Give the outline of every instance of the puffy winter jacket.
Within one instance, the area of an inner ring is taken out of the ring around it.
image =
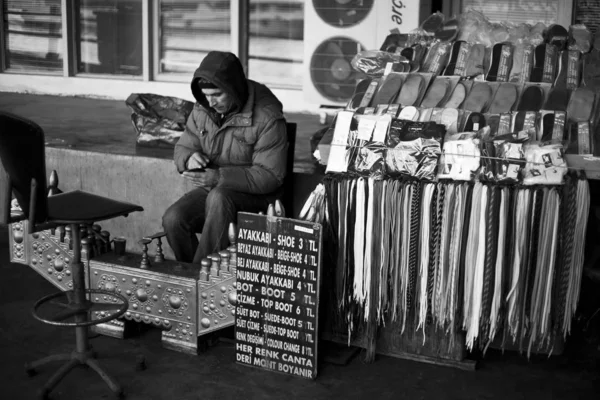
[[[251,194],[267,194],[276,192],[282,184],[286,173],[287,143],[286,127],[281,104],[272,92],[265,86],[246,78],[242,67],[237,57],[230,53],[212,52],[206,56],[195,73],[192,82],[192,91],[197,102],[187,121],[186,128],[175,147],[174,160],[179,173],[186,169],[187,159],[198,150],[210,159],[209,169],[212,165],[219,168],[219,180],[217,186]],[[225,92],[234,97],[234,106],[231,112],[222,118],[210,105],[195,81],[201,78],[208,80]]]

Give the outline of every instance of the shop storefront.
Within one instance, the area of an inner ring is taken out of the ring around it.
[[[124,99],[132,92],[149,92],[191,99],[187,81],[208,50],[230,50],[241,58],[251,79],[267,84],[278,96],[288,111],[317,110],[321,105],[339,106],[346,100],[349,83],[355,79],[349,63],[358,50],[377,47],[390,29],[397,28],[405,32],[417,27],[420,20],[431,13],[432,2],[365,1],[243,0],[239,1],[223,0],[198,1],[192,0],[119,0],[105,1],[83,0],[4,0],[0,15],[0,86],[3,90],[49,94],[93,96]]]

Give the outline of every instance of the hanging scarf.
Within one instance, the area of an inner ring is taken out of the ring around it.
[[[469,244],[466,257],[473,258],[470,267],[472,270],[472,286],[470,286],[472,293],[471,302],[468,306],[469,316],[467,320],[467,328],[466,345],[468,349],[472,349],[479,333],[479,323],[481,316],[481,307],[485,252],[485,225],[486,227],[485,213],[488,198],[487,195],[488,188],[477,182],[473,194],[472,220],[470,222],[470,228],[468,240]],[[465,290],[469,290],[469,286],[465,286]]]
[[[481,318],[479,330],[482,338],[480,345],[482,349],[486,346],[489,336],[492,301],[494,286],[496,248],[498,240],[497,233],[497,216],[499,211],[497,205],[497,190],[495,186],[488,185],[488,204],[485,213],[486,222],[485,243],[484,273],[483,278]]]
[[[583,177],[577,180],[577,189],[576,204],[577,214],[576,219],[575,234],[573,238],[573,255],[570,267],[569,284],[567,294],[567,299],[565,317],[563,324],[564,328],[563,330],[565,336],[570,333],[571,325],[571,321],[575,313],[580,294],[581,280],[584,260],[585,240],[587,229],[587,224],[589,213],[590,199],[589,182]]]
[[[425,184],[423,190],[423,195],[421,201],[421,207],[422,213],[419,246],[419,260],[417,292],[418,304],[418,315],[417,330],[422,328],[423,338],[423,343],[425,343],[425,328],[428,310],[428,290],[431,250],[434,244],[430,244],[433,234],[432,207],[434,195],[436,187],[435,184]]]
[[[509,188],[500,188],[500,201],[498,217],[498,225],[497,238],[498,238],[494,268],[494,280],[493,295],[490,313],[490,324],[488,340],[488,346],[494,339],[501,321],[500,311],[501,309],[503,294],[504,261],[505,257],[506,245],[507,224],[509,213]]]

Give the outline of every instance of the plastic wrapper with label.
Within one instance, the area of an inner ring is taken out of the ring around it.
[[[525,163],[524,144],[530,139],[526,136],[518,136],[514,134],[507,134],[484,140],[482,143],[482,157],[480,175],[481,180],[493,182],[512,183],[519,183]]]
[[[355,55],[351,62],[352,67],[356,70],[365,74],[371,77],[379,77],[383,76],[387,66],[395,64],[405,64],[408,69],[409,60],[401,55],[382,51],[366,50],[368,51],[362,51]]]
[[[396,147],[387,149],[385,156],[385,162],[387,173],[391,175],[405,175],[425,180],[435,180],[438,163],[441,151],[441,146],[439,141],[432,139],[418,138],[414,140],[400,142]]]
[[[422,71],[426,73],[431,73],[435,75],[440,75],[446,66],[449,60],[452,46],[453,42],[437,42],[431,46],[423,63]]]
[[[549,144],[545,145],[538,143],[532,143],[524,146],[525,152],[526,163],[523,176],[523,185],[559,185],[563,183],[563,178],[567,171],[567,164],[563,156],[564,154],[563,146],[560,144]]]
[[[449,179],[457,181],[469,181],[474,179],[480,166],[481,151],[480,148],[480,141],[478,133],[468,132],[470,133],[461,133],[454,135],[448,135],[444,144],[442,153],[438,170],[438,179]]]
[[[411,141],[419,138],[430,139],[440,142],[442,141],[446,130],[444,126],[431,121],[425,122],[419,122],[397,119],[393,119],[389,131],[386,141],[386,145],[390,148],[395,148],[401,141]]]

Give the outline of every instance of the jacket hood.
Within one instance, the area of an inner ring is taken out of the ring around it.
[[[234,105],[232,109],[228,113],[234,113],[242,110],[248,98],[248,83],[243,68],[239,59],[234,54],[229,52],[212,51],[207,54],[194,74],[191,84],[191,89],[194,96],[198,103],[207,109],[211,109],[206,98],[197,84],[197,80],[201,78],[206,79],[232,97]]]

